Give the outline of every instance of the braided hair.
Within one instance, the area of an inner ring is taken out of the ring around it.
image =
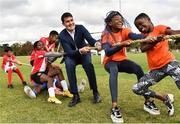
[[[110,11],[106,14],[106,18],[104,19],[105,23],[105,28],[101,37],[102,40],[102,38],[105,34],[108,41],[109,39],[109,35],[112,35],[112,30],[110,26],[109,27],[109,23],[113,20],[111,19],[115,16],[120,16],[122,18],[123,24],[125,27],[131,27],[128,21],[117,11]]]
[[[111,11],[107,13],[106,16],[105,21],[104,19],[105,23],[106,26],[105,27],[105,32],[109,32],[110,34],[111,30],[111,27],[109,27],[109,23],[110,23],[113,17],[118,15],[122,18],[123,22],[123,25],[126,27],[131,27],[128,21],[117,11]]]

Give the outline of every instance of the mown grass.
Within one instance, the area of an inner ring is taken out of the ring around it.
[[[99,91],[103,99],[102,103],[98,104],[92,104],[92,91],[90,91],[88,82],[84,92],[80,94],[82,102],[73,108],[69,108],[67,105],[70,100],[71,99],[60,96],[57,97],[64,103],[60,105],[51,104],[47,102],[48,95],[47,92],[43,92],[37,99],[30,99],[24,94],[22,86],[20,80],[17,75],[13,74],[13,83],[15,87],[14,89],[7,89],[7,74],[0,70],[0,124],[5,122],[10,123],[14,122],[19,123],[73,123],[71,122],[80,123],[111,123],[110,115],[111,101],[108,80],[108,73],[104,70],[103,65],[100,64],[100,60],[99,56],[93,56],[93,61],[97,77]],[[134,94],[131,89],[132,85],[136,83],[136,76],[124,73],[120,73],[118,77],[118,92],[119,94],[118,99],[118,103],[122,111],[123,116],[126,123],[134,122],[139,123],[149,123],[153,122],[160,123],[180,123],[180,93],[173,80],[169,77],[165,78],[159,83],[151,88],[156,91],[163,94],[168,93],[174,94],[175,98],[175,104],[174,102],[175,110],[175,115],[172,117],[168,117],[167,112],[165,105],[161,102],[156,100],[157,105],[161,111],[161,115],[155,116],[150,115],[143,110],[143,98]],[[129,59],[133,60],[142,66],[143,69],[146,73],[147,71],[146,55],[142,53],[137,54],[128,54]],[[29,78],[31,67],[25,66],[18,66],[26,79],[29,83]],[[88,79],[87,78],[81,66],[79,66],[76,70],[79,83],[82,78]],[[18,59],[25,63],[28,63],[28,57],[18,57]],[[174,52],[174,54],[180,62],[180,53]],[[61,66],[66,77],[66,74],[64,65]],[[2,63],[2,58],[0,58],[0,63]],[[58,63],[58,61],[55,62]]]

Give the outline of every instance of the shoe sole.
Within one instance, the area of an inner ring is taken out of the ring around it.
[[[49,103],[62,104],[62,102],[56,102],[53,100],[48,100]]]
[[[151,110],[145,107],[145,104],[144,106],[144,110],[152,115],[160,115],[160,111],[156,111],[155,113],[155,111],[151,111]]]
[[[167,94],[172,103],[174,103],[174,95],[172,94]]]
[[[174,104],[173,106],[174,100],[174,95],[172,94],[168,94],[168,96],[172,104],[173,109],[171,113],[168,112],[169,117],[170,116],[173,116],[174,114]]]
[[[68,103],[68,107],[73,107],[82,102],[80,101],[79,100],[76,104],[73,105],[69,105]]]
[[[28,96],[33,99],[34,98],[36,98],[36,95],[35,94],[30,87],[26,86],[25,88],[24,86],[24,91],[26,94]]]
[[[29,91],[27,94],[29,97],[33,99],[34,98],[36,98],[36,96],[34,92],[30,90]]]
[[[72,95],[73,96],[70,95],[62,94],[63,96],[71,98],[74,96]]]
[[[115,123],[123,123],[124,122],[123,118],[117,119],[113,117],[115,116],[111,115],[112,122]]]

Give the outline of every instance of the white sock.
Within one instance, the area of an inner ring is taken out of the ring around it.
[[[51,88],[48,88],[48,92],[50,97],[55,97],[55,92],[53,87],[49,87]]]
[[[63,91],[68,90],[68,88],[67,84],[65,80],[62,80],[61,83],[63,90]]]
[[[54,79],[53,81],[53,85],[54,89],[56,89],[56,85],[57,79]]]

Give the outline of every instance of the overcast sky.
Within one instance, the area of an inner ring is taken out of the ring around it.
[[[46,37],[51,30],[56,30],[59,32],[64,28],[61,23],[60,18],[63,13],[67,11],[71,12],[73,14],[74,18],[76,24],[82,24],[91,32],[102,31],[104,28],[104,19],[108,11],[113,10],[117,10],[121,12],[124,17],[128,20],[131,25],[133,31],[139,33],[134,26],[133,21],[134,19],[139,13],[144,12],[148,14],[155,25],[158,24],[162,24],[167,25],[174,29],[180,29],[180,0],[0,0],[0,42],[5,41],[33,41],[37,40],[41,37],[45,36]]]

